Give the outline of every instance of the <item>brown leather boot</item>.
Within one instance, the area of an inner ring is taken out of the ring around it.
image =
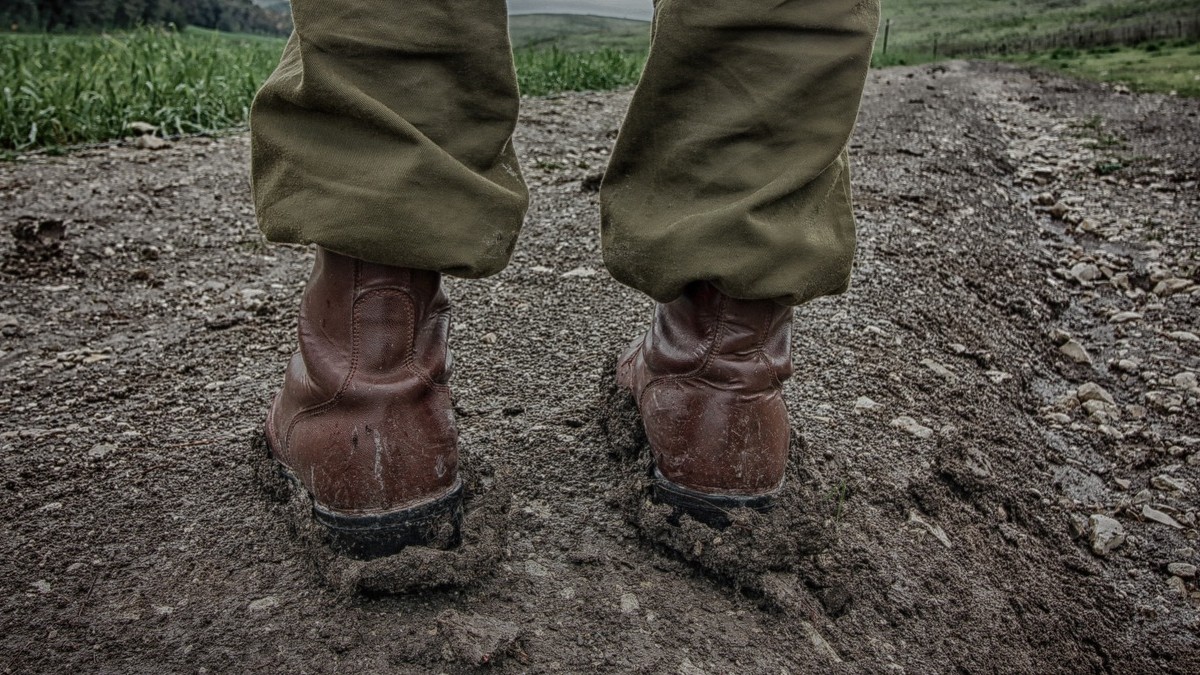
[[[463,487],[458,474],[457,432],[447,380],[452,367],[448,344],[451,310],[438,273],[372,264],[318,248],[315,266],[303,296],[299,322],[299,345],[266,420],[266,437],[273,457],[313,496],[315,519],[329,529],[334,547],[357,557],[375,557],[395,552],[406,545],[428,542],[444,524],[457,524]]]
[[[617,384],[634,395],[653,455],[654,490],[658,499],[703,522],[720,527],[727,526],[729,510],[742,507],[766,510],[783,483],[790,441],[790,427],[781,384],[792,375],[791,348],[792,309],[768,300],[746,301],[729,298],[709,283],[694,283],[676,301],[657,305],[651,327],[618,361]]]

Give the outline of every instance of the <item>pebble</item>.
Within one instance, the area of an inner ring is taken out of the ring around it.
[[[143,135],[152,134],[159,128],[152,124],[142,121],[135,121],[130,123],[126,126],[137,135]]]
[[[253,601],[249,603],[248,608],[252,611],[261,611],[273,608],[279,605],[279,601],[277,597],[273,596],[267,596]]]
[[[116,450],[116,445],[105,443],[101,443],[93,446],[87,453],[88,457],[92,459],[102,459]]]
[[[987,377],[995,384],[1001,384],[1006,381],[1010,380],[1013,376],[1011,374],[997,370],[988,370],[983,374]]]
[[[900,429],[920,439],[929,439],[934,435],[934,431],[930,428],[923,425],[918,422],[913,418],[908,416],[902,416],[895,419],[891,422],[892,426]]]
[[[1109,318],[1110,323],[1127,323],[1142,318],[1142,314],[1131,311],[1122,311]]]
[[[1093,382],[1089,382],[1080,386],[1076,391],[1076,395],[1079,400],[1084,402],[1094,400],[1102,401],[1110,405],[1115,405],[1115,401],[1111,395],[1103,388]]]
[[[1091,547],[1094,553],[1103,557],[1123,544],[1126,537],[1123,527],[1120,522],[1108,516],[1101,514],[1094,514],[1089,517]]]
[[[591,277],[597,273],[594,269],[586,267],[578,267],[562,274],[562,278],[576,278]]]
[[[1081,283],[1087,283],[1095,280],[1101,276],[1101,272],[1095,264],[1089,263],[1078,263],[1070,269],[1070,275]]]
[[[1169,336],[1179,341],[1192,342],[1200,342],[1200,336],[1198,336],[1194,333],[1187,331],[1173,331],[1168,333]]]
[[[1119,370],[1128,373],[1135,373],[1140,369],[1140,364],[1138,361],[1131,359],[1120,359],[1114,366]]]
[[[942,378],[949,380],[954,380],[958,378],[952,371],[942,364],[932,359],[925,358],[920,363]]]
[[[1168,586],[1171,590],[1180,595],[1186,597],[1187,593],[1186,584],[1183,579],[1177,576],[1171,576],[1168,580]]]
[[[621,612],[625,614],[632,614],[637,612],[640,608],[640,603],[638,597],[633,593],[623,593],[620,598],[620,604]]]
[[[1153,508],[1146,504],[1144,504],[1141,512],[1143,517],[1149,520],[1178,529],[1182,529],[1182,525],[1168,514]]]
[[[1169,296],[1189,289],[1194,285],[1192,281],[1188,279],[1178,278],[1168,278],[1157,283],[1153,290],[1153,294],[1163,297]]]
[[[855,411],[866,411],[878,409],[883,406],[870,398],[865,396],[861,396],[855,401],[854,408]]]
[[[138,149],[158,150],[168,148],[171,144],[167,141],[157,136],[151,135],[138,136],[134,144]]]
[[[1193,564],[1181,562],[1169,563],[1167,567],[1169,573],[1175,576],[1185,578],[1194,578],[1197,574],[1197,566]]]
[[[1182,372],[1172,377],[1171,381],[1174,386],[1181,389],[1196,389],[1198,386],[1198,381],[1197,374],[1193,372]]]
[[[30,583],[38,592],[43,593],[49,593],[51,590],[51,586],[49,582],[43,579]]]
[[[1151,484],[1154,488],[1165,491],[1180,492],[1184,492],[1188,490],[1186,484],[1170,476],[1164,474],[1156,476],[1151,479]]]
[[[1074,362],[1081,364],[1092,364],[1092,358],[1083,346],[1078,342],[1074,340],[1069,340],[1059,347],[1060,352],[1064,354]]]

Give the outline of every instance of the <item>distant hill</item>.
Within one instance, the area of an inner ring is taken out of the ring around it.
[[[509,20],[510,32],[514,48],[533,47],[554,47],[570,51],[603,48],[607,47],[625,50],[646,50],[649,44],[650,23],[645,21],[596,16],[560,14],[527,14],[511,16]]]

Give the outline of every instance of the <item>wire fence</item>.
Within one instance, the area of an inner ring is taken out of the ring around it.
[[[951,57],[1020,54],[1064,48],[1081,49],[1119,45],[1135,45],[1158,40],[1200,40],[1200,13],[1193,15],[1160,18],[1149,21],[1123,23],[1119,25],[1087,23],[1053,32],[1026,36],[1010,36],[987,40],[959,38],[947,38],[936,34],[931,38],[921,41],[903,41],[895,45],[900,27],[887,20],[883,30],[882,53],[887,55],[889,48],[896,52],[929,54],[935,58],[941,56]]]

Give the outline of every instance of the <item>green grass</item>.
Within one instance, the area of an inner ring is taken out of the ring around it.
[[[1017,42],[1067,32],[1083,32],[1150,23],[1161,23],[1165,31],[1171,29],[1179,18],[1195,18],[1198,12],[1195,0],[883,0],[883,20],[891,19],[889,51],[931,56],[935,36],[942,45],[969,44],[987,45],[1007,41]],[[883,26],[876,47],[878,52],[882,50]]]
[[[1183,96],[1200,96],[1200,43],[1181,41],[1157,41],[1134,47],[1100,47],[1086,50],[1062,49],[1015,57],[1011,60],[1087,79],[1122,83],[1136,91],[1174,91]]]
[[[649,50],[650,32],[650,22],[593,16],[541,14],[510,16],[509,28],[514,50],[533,49],[537,50],[555,48],[563,51],[578,52],[595,51],[609,49],[630,53],[644,54]]]
[[[567,91],[607,90],[636,83],[645,61],[646,54],[607,47],[591,51],[566,51],[557,47],[546,49],[518,49],[514,53],[520,91],[525,95],[538,96]]]
[[[213,131],[244,124],[253,94],[277,61],[283,41],[276,39],[237,37],[205,31],[170,32],[156,29],[144,29],[113,35],[3,35],[0,43],[0,150],[22,150],[88,143],[127,135],[130,122],[139,121],[157,125],[165,135]]]

